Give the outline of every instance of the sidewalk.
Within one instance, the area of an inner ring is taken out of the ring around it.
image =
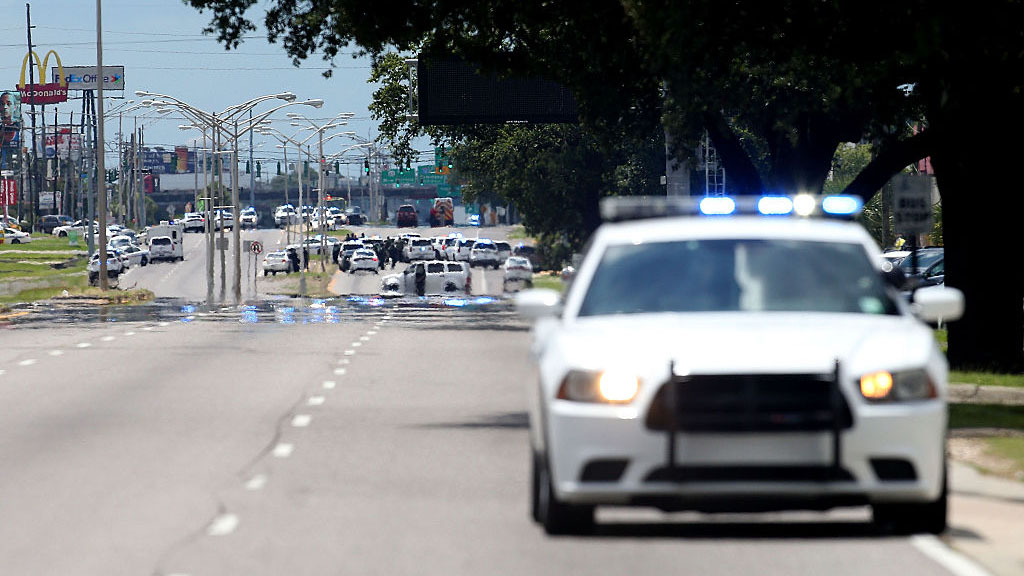
[[[949,388],[949,402],[963,404],[987,404],[1010,405],[1024,405],[1024,388],[992,386],[983,386],[972,384],[950,383]]]

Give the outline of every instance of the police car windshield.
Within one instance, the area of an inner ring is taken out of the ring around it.
[[[670,312],[781,311],[898,314],[864,248],[855,244],[784,240],[717,239],[618,245],[607,247],[577,315],[590,316],[617,314]]]

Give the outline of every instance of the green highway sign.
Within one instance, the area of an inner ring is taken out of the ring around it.
[[[392,186],[399,185],[415,185],[418,183],[415,169],[391,169],[382,171],[380,179],[381,185],[388,185]]]

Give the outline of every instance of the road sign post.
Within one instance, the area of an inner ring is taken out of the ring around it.
[[[916,275],[918,265],[917,258],[918,236],[930,232],[933,225],[933,218],[930,181],[927,177],[902,174],[894,181],[893,199],[894,204],[893,217],[895,232],[910,234],[910,270]],[[910,286],[912,302],[918,281],[914,281]]]

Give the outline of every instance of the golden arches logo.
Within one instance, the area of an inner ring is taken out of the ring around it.
[[[55,58],[57,65],[59,77],[58,83],[62,86],[66,86],[67,84],[63,71],[62,61],[56,51],[51,49],[46,54],[41,64],[37,53],[31,50],[25,55],[21,69],[21,73],[19,82],[17,86],[20,89],[24,89],[26,85],[25,79],[26,65],[31,66],[30,59],[34,58],[36,67],[39,73],[37,84],[47,84],[46,79],[45,72],[48,68],[48,61],[51,54]]]

